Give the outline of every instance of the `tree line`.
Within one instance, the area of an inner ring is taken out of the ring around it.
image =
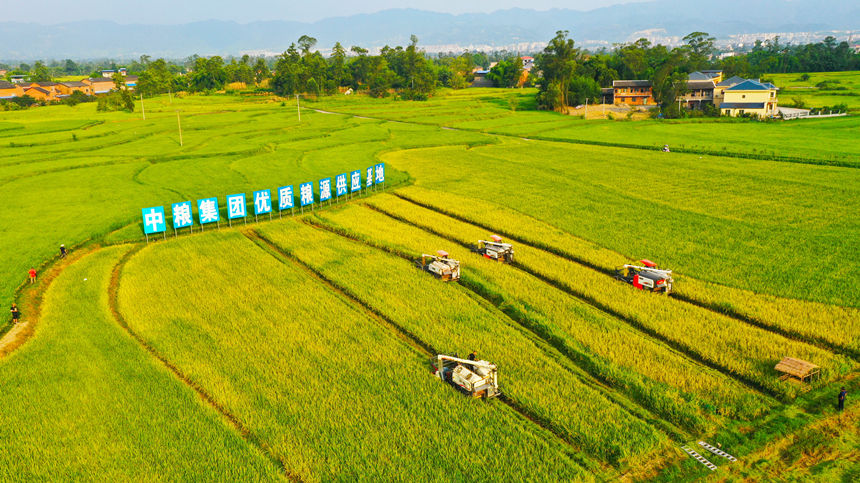
[[[854,52],[846,42],[836,42],[835,38],[829,36],[822,42],[795,46],[779,44],[779,38],[756,42],[750,52],[718,59],[714,44],[715,38],[704,32],[693,32],[683,38],[684,44],[673,48],[651,42],[643,38],[631,43],[615,45],[613,49],[590,52],[576,48],[567,31],[559,31],[542,52],[536,55],[536,68],[542,75],[536,82],[539,87],[538,105],[544,109],[563,110],[565,106],[579,105],[587,100],[600,101],[602,87],[610,87],[615,79],[638,79],[651,81],[654,98],[668,116],[677,115],[678,108],[674,100],[686,92],[686,82],[690,73],[703,70],[722,70],[724,79],[735,75],[747,78],[758,78],[769,73],[860,70],[860,53]]]
[[[779,38],[757,42],[749,52],[721,59],[717,58],[713,37],[704,32],[694,32],[684,37],[682,45],[672,48],[643,39],[594,52],[577,48],[567,31],[559,31],[541,52],[535,54],[535,67],[530,75],[525,75],[520,55],[503,51],[489,53],[469,52],[429,55],[418,48],[418,39],[413,34],[407,46],[383,47],[376,56],[360,46],[345,47],[337,42],[326,57],[317,48],[317,40],[305,34],[274,59],[244,55],[240,58],[202,57],[195,55],[180,62],[143,56],[125,65],[129,73],[139,75],[137,89],[146,95],[180,91],[201,92],[222,90],[231,83],[239,82],[283,96],[299,94],[328,95],[350,89],[377,97],[396,94],[405,99],[426,100],[438,87],[463,88],[471,84],[475,67],[486,69],[495,62],[486,77],[499,87],[516,87],[524,84],[538,86],[537,103],[543,109],[562,110],[567,106],[599,101],[602,87],[610,87],[616,79],[642,79],[651,81],[654,97],[668,115],[678,108],[673,101],[686,90],[688,75],[696,70],[721,69],[727,78],[734,75],[756,78],[768,73],[860,70],[860,55],[847,44],[828,36],[823,42],[800,45],[781,44]],[[9,76],[19,73],[29,74],[32,81],[49,81],[56,75],[87,75],[98,78],[102,68],[117,69],[116,62],[77,62],[67,59],[61,62],[22,64],[15,68],[1,64]]]

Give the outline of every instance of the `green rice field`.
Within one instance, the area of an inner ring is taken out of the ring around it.
[[[0,253],[0,303],[19,305],[21,323],[0,323],[1,424],[1,480],[427,481],[786,480],[850,481],[860,475],[857,392],[860,388],[860,292],[855,289],[860,257],[860,125],[855,117],[784,122],[587,120],[534,110],[533,90],[469,89],[443,92],[425,102],[343,96],[304,100],[299,121],[295,101],[255,95],[184,95],[144,99],[146,113],[97,113],[92,103],[0,113]],[[225,195],[245,192],[253,214],[252,191],[313,182],[317,197],[321,180],[380,164],[385,164],[385,184],[303,208],[229,221]],[[471,399],[433,376],[435,355],[472,353],[499,366],[500,398]],[[640,291],[613,278],[615,267],[645,258],[672,269],[676,287],[670,296]],[[217,196],[222,221],[177,231],[170,228],[170,204]],[[418,258],[444,249],[461,264],[460,281],[445,283],[417,267]],[[474,254],[473,244],[494,234],[515,245],[516,261],[506,265]],[[820,375],[807,383],[783,379],[773,367],[784,357],[801,358],[820,366]],[[144,236],[140,209],[162,206],[168,215],[166,233]],[[681,449],[693,448],[719,467],[712,473]],[[731,462],[700,447],[699,440],[718,446],[738,459]],[[845,385],[850,393],[845,412],[835,412],[836,392]],[[853,90],[855,74],[827,74]],[[776,76],[779,87],[803,87],[788,76]],[[26,279],[31,266],[39,272],[35,284]]]

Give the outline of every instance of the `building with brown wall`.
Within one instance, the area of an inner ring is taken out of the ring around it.
[[[90,78],[84,79],[80,82],[89,85],[92,91],[92,95],[106,94],[115,89],[115,84],[113,79],[102,77],[100,78]]]
[[[24,90],[24,94],[39,100],[48,101],[56,101],[59,94],[58,84],[54,82],[32,82],[23,86]]]
[[[93,91],[89,85],[79,81],[74,81],[72,82],[63,82],[59,83],[57,87],[59,92],[58,97],[66,97],[70,95],[74,92],[79,91],[87,95],[93,95]]]
[[[651,81],[645,80],[617,80],[613,82],[613,92],[614,104],[643,105],[651,105],[655,104],[653,96]]]
[[[24,89],[20,84],[16,84],[4,81],[0,81],[0,100],[23,96],[24,94]]]
[[[31,97],[38,100],[44,101],[48,101],[55,100],[55,96],[50,90],[37,86],[33,87],[29,87],[25,90],[24,95]]]

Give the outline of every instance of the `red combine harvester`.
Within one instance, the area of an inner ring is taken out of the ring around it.
[[[674,281],[672,277],[672,270],[667,270],[659,269],[655,263],[646,259],[638,261],[638,265],[627,264],[616,268],[615,278],[631,284],[638,289],[667,294],[671,292]]]

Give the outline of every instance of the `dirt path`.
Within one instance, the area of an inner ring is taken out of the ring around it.
[[[20,321],[0,338],[0,360],[25,343],[35,332],[41,313],[41,304],[48,287],[64,269],[85,256],[99,249],[101,245],[95,244],[87,247],[70,251],[66,258],[60,259],[40,270],[35,284],[28,284],[24,286],[18,298],[19,302]]]

